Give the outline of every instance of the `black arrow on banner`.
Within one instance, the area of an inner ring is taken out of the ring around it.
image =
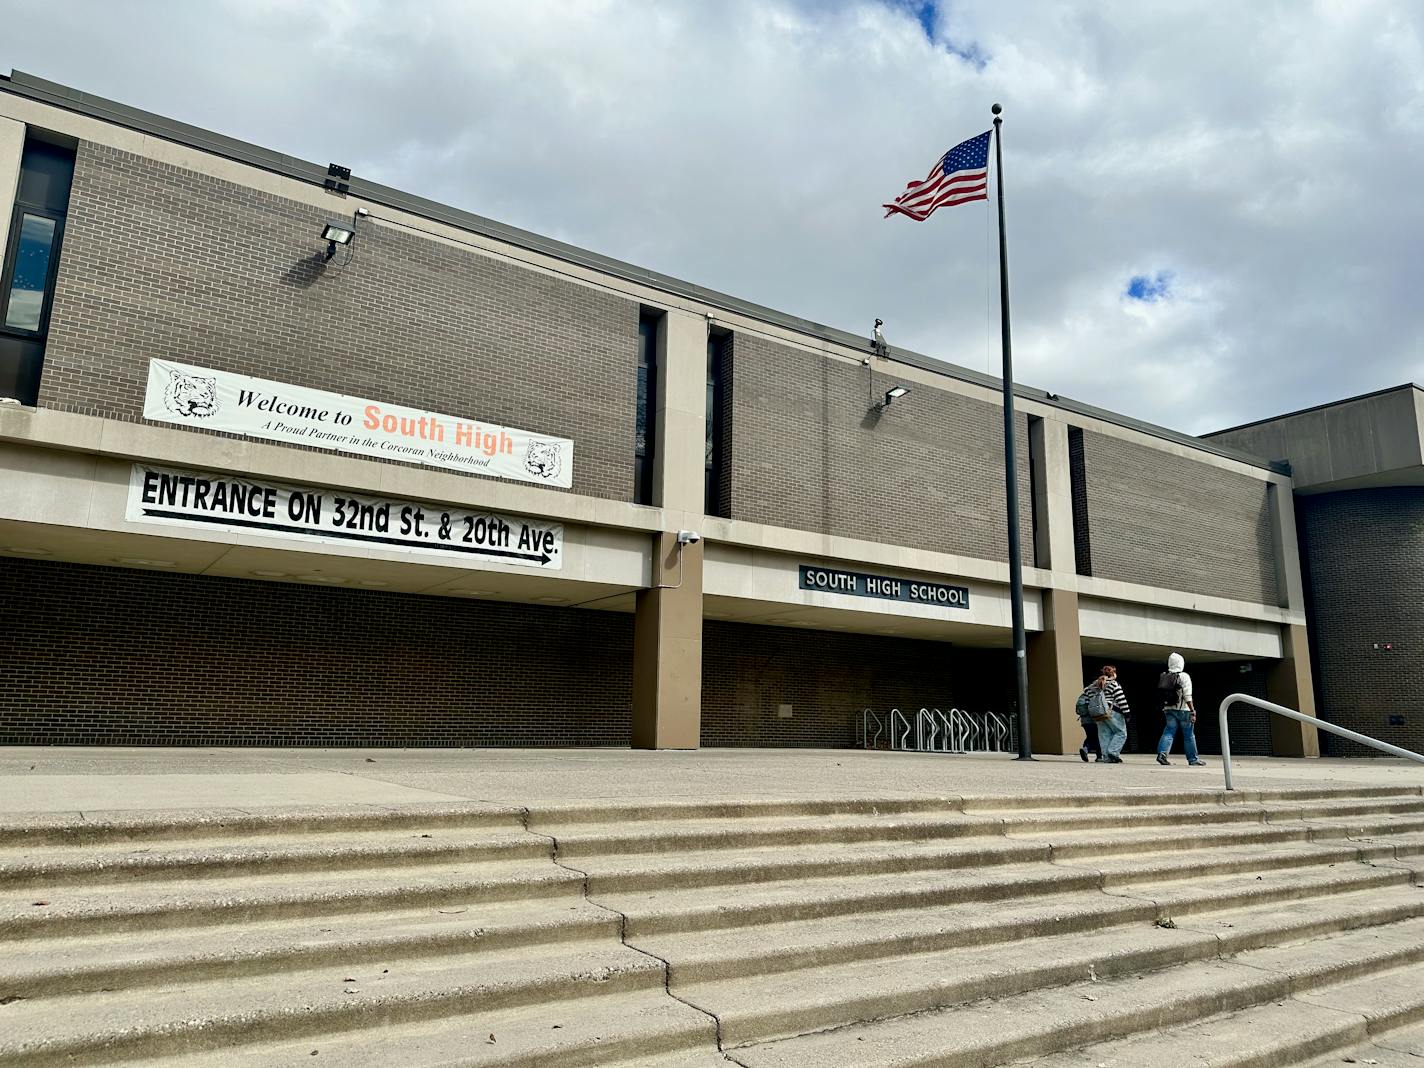
[[[228,517],[197,515],[174,511],[144,508],[142,513],[146,516],[290,533],[306,536],[339,538],[354,541],[408,547],[414,543],[395,538],[341,530],[329,530],[313,531],[307,528],[278,523]],[[481,556],[536,561],[546,566],[553,559],[546,551],[537,554],[440,542],[435,542],[443,550]]]

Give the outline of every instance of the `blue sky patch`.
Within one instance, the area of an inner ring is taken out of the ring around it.
[[[1132,276],[1124,294],[1131,299],[1144,302],[1154,302],[1171,297],[1172,272],[1159,270],[1154,276],[1142,275]]]
[[[987,65],[989,56],[977,42],[963,42],[937,37],[937,24],[939,20],[939,4],[934,0],[900,0],[900,6],[911,13],[915,17],[928,41],[942,47],[951,54],[970,64],[977,70],[982,71]]]

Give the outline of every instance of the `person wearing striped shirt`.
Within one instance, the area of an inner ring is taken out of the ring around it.
[[[1088,686],[1085,692],[1090,694],[1095,690],[1101,690],[1108,706],[1109,714],[1106,719],[1096,721],[1099,735],[1099,762],[1122,763],[1121,752],[1127,737],[1126,719],[1130,710],[1123,688],[1117,680],[1117,668],[1109,664],[1102,667],[1098,678]]]

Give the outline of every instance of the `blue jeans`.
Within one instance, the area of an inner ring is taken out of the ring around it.
[[[1189,763],[1196,763],[1199,759],[1192,721],[1193,713],[1189,710],[1164,709],[1165,726],[1158,745],[1158,753],[1164,755],[1170,752],[1174,738],[1179,728],[1182,732],[1185,755]]]
[[[1079,721],[1084,730],[1084,741],[1082,747],[1090,753],[1101,754],[1099,730],[1097,728],[1097,724],[1090,720],[1086,722]]]
[[[1108,719],[1097,722],[1100,749],[1104,756],[1119,756],[1126,741],[1127,733],[1125,717],[1117,711],[1112,711]]]

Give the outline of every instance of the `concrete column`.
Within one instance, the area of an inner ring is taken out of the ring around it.
[[[636,748],[658,749],[665,748],[693,749],[699,747],[702,644],[702,544],[678,546],[675,531],[654,536],[655,558],[653,572],[654,587],[637,593],[635,616],[632,745]]]
[[[705,317],[669,310],[659,322],[657,341],[659,366],[657,372],[653,502],[667,510],[702,515],[704,505],[705,438],[708,326]]]
[[[1273,482],[1268,484],[1268,502],[1273,531],[1274,560],[1277,573],[1280,605],[1290,610],[1303,613],[1306,609],[1299,553],[1299,544],[1294,515],[1294,497],[1291,485]]]
[[[1035,458],[1033,491],[1039,523],[1035,539],[1036,564],[1041,568],[1072,574],[1076,574],[1076,564],[1067,424],[1047,417],[1031,422],[1030,447]]]
[[[1305,599],[1294,513],[1294,495],[1290,484],[1272,482],[1268,491],[1281,605],[1294,613],[1305,613]],[[1268,700],[1312,716],[1316,713],[1307,628],[1299,623],[1282,627],[1282,659],[1272,666],[1267,677]],[[1318,731],[1306,725],[1275,715],[1270,717],[1272,736],[1272,751],[1275,756],[1318,757],[1320,752]]]
[[[6,117],[0,117],[0,263],[7,251],[4,247],[9,235],[13,208],[18,186],[26,129],[25,124]]]
[[[1267,678],[1267,700],[1312,716],[1316,714],[1306,626],[1294,624],[1282,628],[1283,658],[1270,668]],[[1320,756],[1319,733],[1315,728],[1280,716],[1271,715],[1272,751],[1274,756],[1315,757]]]
[[[1076,700],[1083,688],[1080,634],[1078,616],[1078,598],[1076,592],[1063,590],[1044,590],[1043,595],[1044,631],[1029,634],[1027,646],[1032,749],[1037,753],[1061,754],[1075,752],[1081,743],[1081,734],[1075,710]]]
[[[1083,686],[1077,593],[1070,589],[1043,590],[1044,631],[1029,634],[1027,646],[1032,749],[1040,753],[1071,753],[1080,746],[1081,735],[1074,707]],[[1034,559],[1040,568],[1074,576],[1076,569],[1067,423],[1047,417],[1030,422],[1030,446],[1034,459],[1034,499],[1037,518]]]
[[[702,645],[702,544],[678,547],[676,526],[699,529],[704,505],[707,327],[704,317],[671,310],[659,322],[654,456],[653,501],[662,507],[673,528],[653,537],[652,587],[637,594],[634,645],[634,695],[632,745],[637,748],[697,748],[700,743],[700,712]]]

